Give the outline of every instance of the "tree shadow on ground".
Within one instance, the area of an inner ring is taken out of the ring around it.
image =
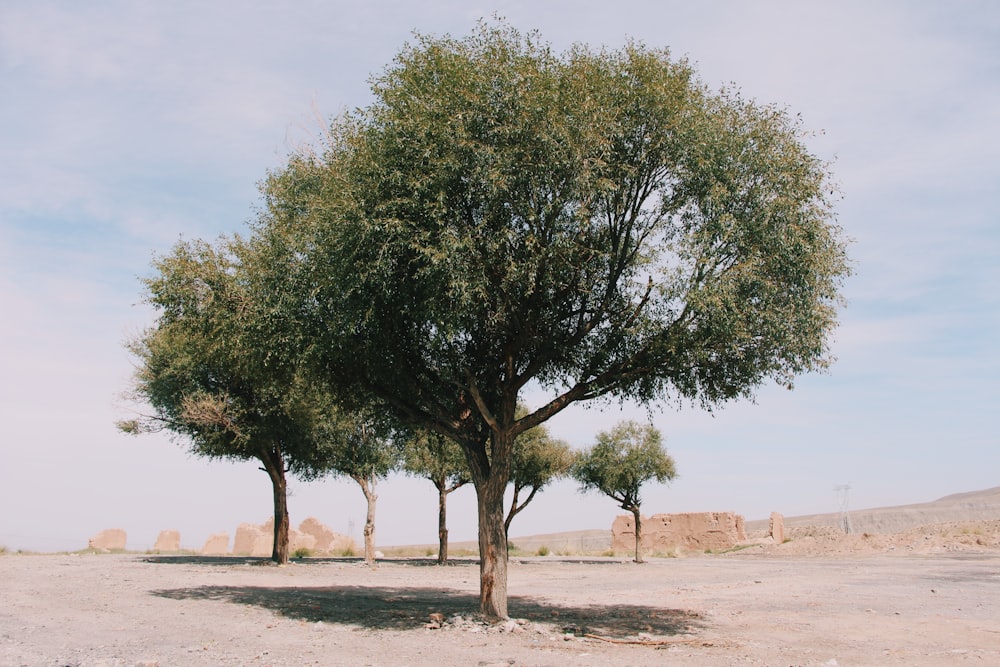
[[[160,564],[187,564],[227,566],[242,565],[277,566],[275,562],[268,557],[254,556],[242,556],[222,555],[218,556],[196,555],[148,555],[143,557],[144,562]],[[345,557],[336,557],[308,558],[303,562],[314,563],[364,563],[363,557],[343,556]],[[300,562],[300,559],[291,559],[292,562]]]
[[[144,562],[160,564],[188,564],[228,566],[242,565],[277,566],[269,557],[221,555],[217,556],[178,554],[154,554],[141,557]],[[409,566],[431,566],[435,567],[452,566],[479,565],[478,556],[459,556],[449,558],[448,562],[441,564],[437,562],[436,557],[394,557],[378,558],[377,563],[391,563]],[[553,557],[511,557],[509,561],[524,564],[542,562],[555,565],[564,564],[580,564],[617,566],[627,559],[603,557]],[[362,556],[324,556],[301,559],[292,558],[291,562],[311,565],[329,563],[361,564],[365,562]]]
[[[467,617],[475,615],[478,608],[478,597],[468,592],[434,588],[358,586],[297,587],[224,586],[201,586],[151,591],[152,595],[175,600],[212,600],[259,607],[295,620],[338,624],[368,629],[399,630],[422,629],[432,613],[439,613],[449,618],[457,614]],[[512,596],[509,600],[509,616],[552,626],[556,629],[580,635],[589,633],[612,637],[628,637],[643,633],[666,636],[690,633],[703,627],[702,618],[692,611],[636,605],[576,606],[549,602],[523,596]]]

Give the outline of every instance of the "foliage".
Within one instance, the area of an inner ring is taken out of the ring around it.
[[[624,509],[631,511],[637,510],[641,504],[640,490],[643,484],[650,481],[667,482],[676,476],[674,461],[664,450],[660,433],[655,427],[628,421],[619,424],[610,431],[598,433],[594,446],[581,453],[573,468],[572,474],[580,483],[584,490],[596,490],[613,499]]]
[[[513,488],[511,503],[505,521],[505,529],[508,533],[512,519],[530,503],[538,492],[555,479],[568,474],[574,460],[573,452],[567,443],[552,438],[544,424],[527,430],[516,438],[511,468],[510,481]],[[528,495],[522,499],[521,493],[528,490]]]
[[[827,368],[841,281],[848,271],[844,243],[833,221],[827,167],[805,149],[798,121],[779,109],[744,100],[736,91],[709,92],[688,63],[635,43],[613,52],[578,45],[558,56],[534,34],[524,35],[505,25],[484,25],[464,39],[417,36],[373,82],[374,103],[334,121],[323,146],[297,153],[263,185],[266,204],[255,228],[263,243],[283,249],[271,272],[276,299],[301,325],[289,342],[301,345],[316,367],[336,381],[341,401],[373,396],[402,421],[446,435],[463,447],[479,497],[482,605],[487,616],[506,616],[503,503],[517,437],[577,401],[610,396],[647,403],[664,399],[692,400],[707,407],[752,394],[766,380],[790,385],[795,374]],[[548,400],[530,414],[515,416],[519,395],[530,382],[550,392]]]
[[[313,476],[332,475],[344,475],[356,480],[363,479],[374,481],[386,477],[400,466],[402,453],[399,438],[394,438],[391,423],[367,411],[346,411],[331,405],[327,407],[333,417],[324,423],[318,451],[324,466],[312,468]]]
[[[402,470],[408,475],[427,478],[441,491],[451,492],[472,481],[462,449],[452,440],[436,432],[425,429],[416,429],[410,431],[403,441],[402,458]]]
[[[255,310],[253,274],[243,261],[249,247],[234,239],[215,247],[200,241],[178,243],[170,254],[154,262],[155,276],[146,280],[147,299],[159,312],[156,324],[128,344],[138,363],[131,395],[138,402],[147,402],[155,413],[118,423],[123,432],[133,433],[166,430],[188,444],[194,453],[208,458],[242,460],[280,457],[293,471],[308,475],[317,463],[317,421],[324,416],[315,408],[325,400],[301,373],[264,352],[270,347],[259,331],[259,319],[266,315]]]

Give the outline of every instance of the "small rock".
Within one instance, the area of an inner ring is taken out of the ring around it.
[[[503,631],[509,633],[522,632],[523,630],[521,626],[515,620],[509,619],[503,625]]]

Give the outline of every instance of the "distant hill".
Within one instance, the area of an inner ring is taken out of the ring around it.
[[[928,524],[963,521],[975,521],[1000,519],[1000,486],[984,490],[950,495],[931,502],[898,506],[856,510],[850,509],[848,514],[853,532],[884,533],[895,533]],[[842,518],[840,512],[789,517],[784,518],[785,528],[809,526],[841,526]],[[748,533],[767,529],[768,520],[746,522]]]
[[[931,502],[916,504],[849,511],[852,531],[856,533],[897,533],[928,524],[968,521],[1000,520],[1000,486],[984,490],[950,495]],[[611,549],[611,525],[604,528],[588,530],[511,537],[511,541],[520,551],[533,552],[544,546],[552,553],[597,553]],[[840,527],[841,513],[828,513],[787,517],[783,518],[786,528],[813,526],[827,526]],[[768,520],[758,520],[746,522],[748,538],[768,529]],[[475,541],[450,543],[452,550],[475,550],[479,547]],[[436,545],[427,545],[428,548],[436,549]]]

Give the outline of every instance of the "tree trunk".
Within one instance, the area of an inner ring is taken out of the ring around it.
[[[521,488],[515,483],[514,488],[511,506],[504,523],[505,527],[505,531],[509,538],[509,528],[514,517],[522,511],[533,499],[537,492],[539,487],[533,487],[527,498],[518,506],[518,499]]]
[[[374,491],[375,483],[374,478],[368,478],[363,476],[354,477],[361,487],[366,499],[367,503],[366,521],[364,527],[364,541],[365,561],[368,565],[373,567],[375,564],[375,515],[377,496]]]
[[[260,458],[272,482],[274,519],[272,555],[270,559],[279,564],[287,564],[289,559],[289,519],[287,501],[287,482],[283,459],[280,450],[275,449]]]
[[[507,567],[508,563],[507,538],[504,522],[503,497],[506,484],[499,484],[496,475],[492,475],[484,483],[476,484],[478,507],[480,566],[481,583],[480,592],[480,611],[487,620],[502,620],[508,618],[507,591]]]
[[[448,559],[448,541],[447,518],[447,510],[446,512],[448,490],[445,483],[438,485],[439,497],[439,523],[438,527],[439,545],[439,550],[437,560],[437,564],[446,564]]]
[[[643,563],[642,536],[640,510],[637,506],[630,509],[634,515],[635,527],[635,557],[634,562],[639,563]]]
[[[509,527],[513,519],[517,512],[517,506],[520,488],[515,482],[513,487],[512,502],[509,510],[506,515],[504,522],[504,529],[509,541]]]
[[[508,617],[507,574],[508,556],[504,514],[504,493],[510,477],[513,455],[514,434],[512,428],[516,406],[516,396],[512,396],[501,410],[499,418],[493,422],[489,442],[466,443],[462,445],[477,494],[478,534],[480,557],[480,611],[484,618],[490,621],[504,620]]]

